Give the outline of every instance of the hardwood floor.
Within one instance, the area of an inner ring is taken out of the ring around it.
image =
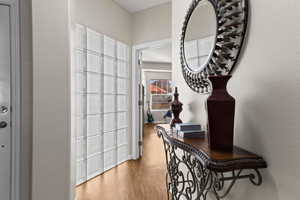
[[[167,200],[167,197],[165,181],[166,168],[165,163],[165,156],[161,139],[158,138],[154,130],[154,125],[146,125],[145,130],[143,153],[144,153],[142,159],[135,161],[129,161],[93,179],[88,182],[77,187],[76,194],[77,200]]]

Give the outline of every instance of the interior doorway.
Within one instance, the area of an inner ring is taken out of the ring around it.
[[[147,43],[136,46],[133,47],[133,68],[132,81],[133,109],[132,117],[133,115],[132,125],[133,129],[132,136],[132,150],[133,158],[137,159],[141,157],[143,152],[143,148],[144,128],[146,124],[167,123],[169,122],[166,116],[170,108],[169,104],[172,98],[172,84],[171,79],[172,75],[171,73],[172,69],[171,60],[172,48],[170,39]]]

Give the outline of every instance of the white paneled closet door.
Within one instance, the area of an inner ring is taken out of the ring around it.
[[[104,170],[111,169],[117,165],[116,159],[117,161],[117,146],[116,125],[116,70],[117,72],[116,65],[116,41],[104,35]]]
[[[117,96],[116,98],[117,102],[116,113],[117,111],[117,163],[119,164],[127,160],[128,160],[128,152],[129,148],[128,143],[129,119],[129,86],[129,78],[128,74],[129,64],[129,48],[121,42],[117,42],[117,70],[116,74]]]
[[[103,141],[102,126],[102,106],[103,102],[102,97],[102,67],[102,59],[102,52],[103,36],[92,30],[87,29],[87,80],[87,139],[87,179],[95,177],[103,172]]]
[[[76,125],[75,129],[76,135],[76,154],[77,162],[76,164],[77,184],[84,183],[87,179],[87,119],[87,54],[86,29],[81,26],[76,26],[76,36],[75,59],[75,68],[74,73],[75,79],[74,84],[75,82],[75,95],[72,96],[75,97],[75,111],[73,115],[75,119]]]
[[[128,159],[128,128],[129,124],[128,119],[128,84],[129,48],[128,46],[111,38],[102,35],[90,29],[77,24],[76,36],[77,46],[75,50],[76,63],[75,78],[75,83],[76,108],[74,116],[76,121],[77,153],[77,184],[80,184],[114,167]]]

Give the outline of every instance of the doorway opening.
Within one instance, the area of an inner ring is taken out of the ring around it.
[[[132,131],[132,154],[134,159],[138,159],[142,156],[143,152],[144,126],[159,123],[168,123],[170,119],[168,113],[170,109],[170,102],[172,98],[172,63],[171,65],[172,45],[170,39],[162,40],[138,45],[133,47],[133,56],[132,60],[133,65],[132,80],[132,94],[133,98],[132,105]]]

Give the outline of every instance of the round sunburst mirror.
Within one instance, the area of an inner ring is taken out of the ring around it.
[[[242,46],[246,32],[247,26],[248,8],[248,4],[247,0],[194,0],[191,5],[186,15],[182,30],[181,45],[181,62],[183,74],[186,81],[189,86],[193,91],[204,94],[211,92],[211,87],[207,76],[214,75],[226,75],[231,74],[237,62]]]

